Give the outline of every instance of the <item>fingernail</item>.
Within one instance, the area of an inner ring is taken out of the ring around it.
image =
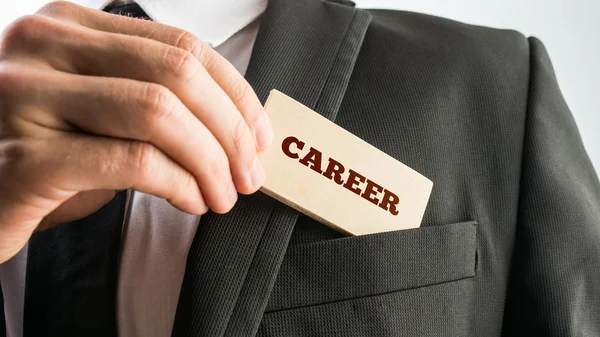
[[[228,195],[231,203],[233,204],[237,201],[238,195],[236,188],[233,182],[230,183],[228,190]]]
[[[263,115],[259,120],[256,126],[255,134],[255,138],[256,144],[259,149],[263,149],[267,147],[271,143],[273,136],[272,130],[269,121],[267,117]]]
[[[252,172],[252,186],[256,188],[258,188],[264,183],[265,177],[264,170],[257,156],[254,161],[253,163]]]

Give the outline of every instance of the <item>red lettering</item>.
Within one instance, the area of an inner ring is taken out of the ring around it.
[[[296,153],[292,153],[290,149],[292,143],[296,144],[297,149],[302,150],[304,146],[304,142],[301,141],[295,137],[291,136],[285,138],[282,143],[282,149],[285,154],[289,157],[293,159],[297,159],[300,156]]]
[[[397,195],[388,190],[386,190],[385,189],[383,198],[379,206],[380,207],[394,215],[398,215],[398,210],[396,209],[397,205],[400,201]]]
[[[342,185],[344,182],[342,178],[342,174],[345,170],[343,165],[332,158],[329,158],[329,162],[326,170],[323,174],[326,178],[330,179],[337,183],[338,185]]]
[[[397,208],[400,201],[397,195],[362,175],[351,169],[348,170],[348,175],[345,183],[342,175],[346,169],[343,164],[332,158],[328,158],[328,164],[324,173],[322,170],[322,162],[323,154],[312,146],[304,156],[299,152],[303,150],[305,143],[293,136],[289,136],[284,139],[281,146],[285,155],[293,159],[299,159],[298,161],[305,166],[342,186],[353,193],[360,196],[371,203],[394,215],[400,214]],[[360,184],[367,182],[364,191]],[[292,151],[292,144],[295,145],[295,151]],[[383,191],[383,195],[379,201],[379,196]]]
[[[322,173],[321,169],[322,153],[312,147],[311,147],[309,151],[299,162],[315,171],[316,172],[320,174]]]
[[[376,205],[380,202],[379,201],[376,197],[378,193],[383,191],[383,187],[377,184],[370,180],[367,180],[367,183],[364,191],[361,196],[365,199]]]
[[[353,186],[359,184],[359,182],[363,182],[367,179],[366,178],[358,173],[351,169],[350,168],[348,178],[346,182],[343,186],[347,189],[354,193],[358,195],[360,195],[361,190]]]

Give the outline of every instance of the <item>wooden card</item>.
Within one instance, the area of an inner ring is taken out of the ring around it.
[[[269,148],[260,154],[260,159],[264,167],[266,178],[261,191],[311,217],[340,231],[354,235],[361,235],[419,227],[432,189],[432,182],[417,172],[374,147],[315,112],[280,92],[272,90],[265,106],[274,134],[273,142]]]

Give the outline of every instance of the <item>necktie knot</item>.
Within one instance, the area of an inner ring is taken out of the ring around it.
[[[114,14],[148,20],[152,20],[141,7],[137,3],[119,4],[118,2],[114,2],[106,7],[105,6],[104,11]]]

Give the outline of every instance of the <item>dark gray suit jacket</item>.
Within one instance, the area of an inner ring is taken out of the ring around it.
[[[435,183],[422,228],[347,238],[260,193],[242,198],[228,215],[205,214],[190,252],[199,262],[188,264],[174,329],[175,336],[600,336],[600,184],[581,142],[574,120],[560,93],[548,55],[540,41],[511,31],[474,26],[425,15],[398,11],[354,9],[349,3],[324,3],[318,0],[270,0],[246,74],[263,103],[270,89],[279,89],[431,179]],[[125,194],[121,193],[101,210],[81,220],[33,236],[29,249],[24,320],[26,336],[116,336],[115,309],[118,258]]]

